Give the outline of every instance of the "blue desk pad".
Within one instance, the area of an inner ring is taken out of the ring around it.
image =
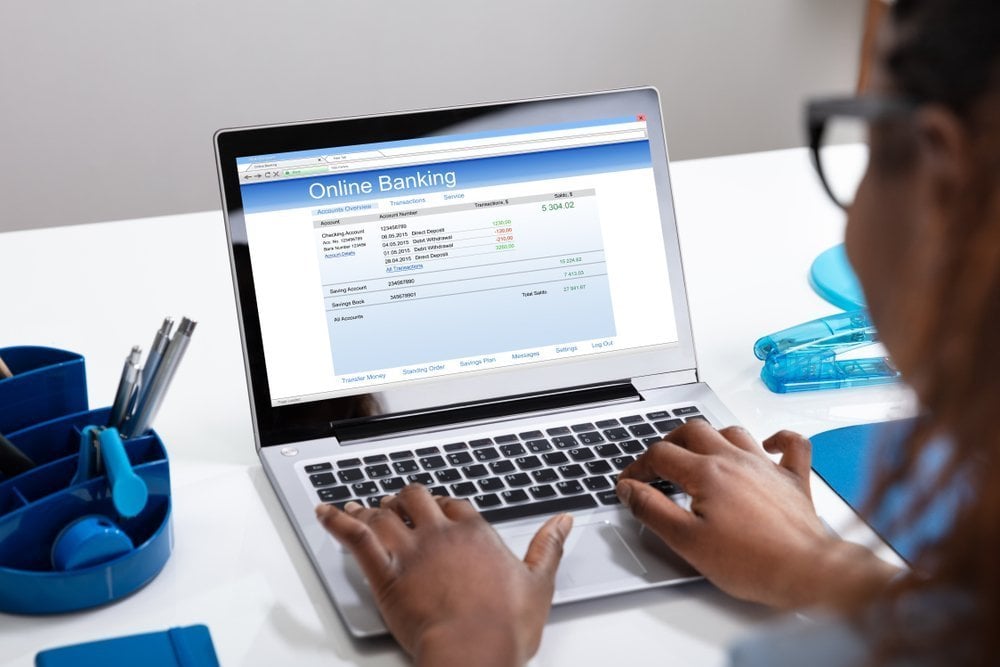
[[[931,505],[914,521],[904,529],[890,530],[891,524],[910,504],[916,496],[916,489],[909,487],[898,487],[891,489],[879,510],[870,516],[864,513],[865,505],[878,471],[878,460],[883,460],[899,447],[914,425],[913,419],[844,427],[820,433],[811,437],[813,452],[812,464],[815,472],[846,502],[907,562],[914,563],[922,545],[941,536],[949,527],[961,499],[960,489],[939,494]],[[946,452],[947,443],[937,443],[929,448],[922,460],[918,476],[931,475]]]

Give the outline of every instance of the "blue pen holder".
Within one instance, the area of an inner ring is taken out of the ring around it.
[[[60,416],[87,410],[88,406],[84,357],[76,353],[47,347],[20,346],[0,349],[0,356],[14,374],[12,378],[0,379],[0,433],[7,434]]]
[[[105,425],[110,415],[109,407],[88,412],[83,357],[66,352],[41,348],[6,348],[0,353],[16,375],[0,382],[0,406],[13,395],[27,415],[42,415],[50,418],[27,425],[9,410],[0,413],[0,427],[11,442],[38,465],[10,479],[0,476],[0,612],[34,614],[69,612],[107,604],[135,592],[153,579],[168,561],[173,545],[169,469],[165,447],[156,432],[124,441],[125,452],[134,471],[146,484],[150,497],[139,515],[123,519],[115,509],[107,477],[103,474],[74,483],[80,452],[81,430],[89,425]],[[53,555],[53,546],[69,532],[70,539],[80,532],[66,530],[95,515],[114,525],[121,544],[134,546],[109,553],[107,561],[95,556],[91,540],[88,560],[76,569],[57,569],[52,562],[75,562],[63,554]],[[82,406],[79,410],[53,417],[61,406]],[[21,365],[23,359],[53,361],[50,365]],[[17,392],[17,385],[30,386],[30,394]],[[24,427],[14,431],[9,424],[20,424]],[[32,350],[21,356],[12,351]]]

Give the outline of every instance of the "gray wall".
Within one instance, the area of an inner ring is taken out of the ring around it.
[[[0,14],[0,231],[212,209],[219,206],[211,137],[220,127],[356,114],[649,84],[661,89],[672,159],[680,159],[802,145],[800,102],[812,93],[850,90],[855,82],[864,0],[448,0],[88,0],[2,0]]]

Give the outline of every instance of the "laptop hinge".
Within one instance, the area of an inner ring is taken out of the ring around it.
[[[562,390],[512,396],[476,403],[456,404],[433,410],[405,413],[400,413],[337,425],[333,434],[341,443],[357,440],[397,435],[407,432],[523,414],[549,411],[594,404],[640,400],[641,396],[631,381],[625,380]]]

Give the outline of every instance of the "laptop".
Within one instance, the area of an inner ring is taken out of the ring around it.
[[[721,427],[736,421],[698,374],[681,261],[658,92],[647,88],[219,131],[214,137],[258,454],[264,471],[349,632],[360,638],[386,633],[358,564],[315,520],[316,504],[355,501],[371,506],[410,483],[423,483],[435,494],[469,499],[519,556],[546,517],[568,510],[576,519],[556,581],[555,604],[690,581],[700,576],[631,517],[614,496],[616,474],[653,443],[687,420],[703,419]],[[682,504],[686,498],[667,481],[656,486]]]

